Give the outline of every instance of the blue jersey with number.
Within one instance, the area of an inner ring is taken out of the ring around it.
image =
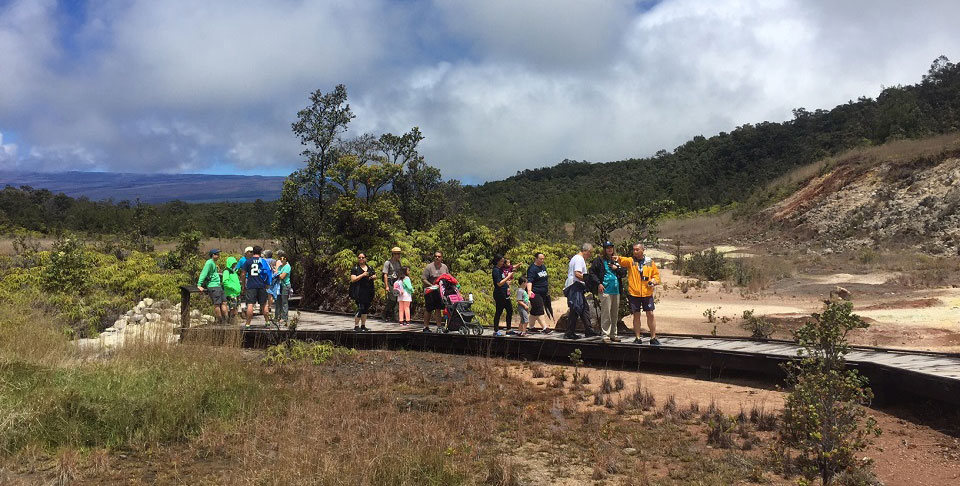
[[[261,258],[249,258],[244,264],[243,269],[246,276],[246,288],[251,288],[255,289],[267,287],[268,281],[265,277],[269,271],[269,267],[265,260]]]

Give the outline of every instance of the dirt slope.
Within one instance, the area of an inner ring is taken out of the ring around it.
[[[912,247],[932,254],[957,255],[960,248],[960,136],[952,135],[923,140],[899,142],[851,152],[835,160],[827,161],[822,171],[790,196],[764,211],[772,220],[811,236],[837,251],[841,251],[890,243]]]

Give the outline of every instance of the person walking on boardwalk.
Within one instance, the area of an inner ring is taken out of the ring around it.
[[[289,299],[291,291],[291,281],[290,277],[291,267],[284,250],[278,250],[276,254],[277,258],[277,269],[275,279],[279,285],[276,289],[275,306],[275,319],[287,325],[289,322]]]
[[[585,332],[585,337],[591,337],[597,335],[592,328],[588,313],[588,308],[585,296],[586,289],[585,280],[588,272],[586,262],[592,255],[593,245],[585,242],[581,247],[581,251],[573,256],[568,265],[568,274],[564,286],[564,295],[566,296],[569,309],[566,332],[564,337],[568,339],[578,339],[579,337],[576,333],[576,327],[578,320],[583,321]]]
[[[506,328],[508,332],[512,329],[512,307],[508,298],[509,285],[513,278],[513,272],[505,272],[506,264],[506,259],[500,255],[496,255],[493,259],[492,277],[493,285],[493,295],[495,303],[495,311],[493,324],[494,328],[494,336],[502,336],[503,334],[499,328],[499,323],[500,317],[505,310],[506,316]]]
[[[400,270],[402,267],[401,260],[402,251],[400,247],[393,247],[391,250],[391,258],[385,261],[382,270],[384,286],[387,291],[386,301],[384,306],[383,317],[384,321],[388,322],[393,321],[396,315],[399,321],[397,309],[398,305],[398,296],[393,293],[394,285],[398,280]]]
[[[425,299],[424,324],[423,332],[430,332],[430,327],[431,320],[435,317],[438,326],[442,325],[440,312],[444,308],[440,293],[436,287],[438,277],[449,272],[447,265],[443,263],[443,253],[440,251],[436,251],[432,262],[427,264],[422,273],[422,281],[424,285]]]
[[[616,255],[615,246],[612,242],[606,241],[603,245],[603,254],[595,259],[590,266],[591,289],[600,301],[600,324],[604,342],[619,342],[620,340],[617,335],[617,326],[619,319],[619,305],[622,286],[619,259]]]
[[[632,246],[632,257],[619,257],[619,262],[622,267],[628,268],[628,297],[629,305],[633,318],[633,326],[636,337],[633,343],[642,344],[641,331],[641,312],[646,314],[646,322],[651,334],[650,345],[661,345],[656,336],[656,323],[654,313],[655,308],[654,301],[654,288],[661,283],[659,269],[652,259],[644,255],[644,244],[638,243]]]
[[[221,283],[221,277],[216,263],[220,256],[220,249],[211,249],[208,254],[209,256],[202,269],[197,282],[197,286],[200,292],[205,292],[210,298],[214,308],[214,315],[218,324],[225,324],[229,311],[224,292]]]
[[[531,331],[539,324],[543,332],[550,332],[550,330],[546,325],[544,315],[548,316],[552,321],[554,318],[551,298],[549,294],[549,284],[548,271],[545,262],[545,255],[541,252],[537,252],[534,256],[534,262],[528,267],[526,279],[526,290],[531,302],[530,314],[532,315]]]
[[[361,252],[357,255],[358,260],[357,264],[352,268],[350,279],[350,296],[355,302],[357,306],[357,310],[354,321],[355,322],[354,331],[369,331],[365,325],[369,311],[369,307],[373,300],[375,289],[374,285],[375,279],[375,271],[368,265],[365,254]]]
[[[237,270],[237,258],[230,256],[226,260],[222,276],[222,285],[229,314],[225,320],[229,324],[233,324],[238,311],[239,303],[239,296],[241,295],[242,287]]]
[[[271,282],[272,276],[272,272],[269,266],[265,260],[261,258],[262,248],[259,246],[252,247],[251,256],[246,259],[241,273],[245,276],[245,289],[246,315],[245,326],[249,327],[251,323],[254,311],[254,304],[259,304],[265,322],[269,321],[269,316],[266,305],[267,299],[267,287]]]

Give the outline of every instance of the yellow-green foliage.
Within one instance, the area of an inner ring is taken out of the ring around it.
[[[92,336],[106,327],[121,313],[135,305],[137,301],[146,297],[176,301],[179,297],[178,286],[191,282],[191,275],[182,270],[164,270],[158,263],[164,257],[135,251],[122,260],[113,254],[101,253],[89,247],[71,244],[67,247],[46,252],[38,252],[31,260],[30,265],[14,265],[10,258],[0,263],[5,276],[0,283],[0,305],[8,305],[10,301],[23,300],[51,310],[57,321],[77,335]]]
[[[288,342],[268,347],[263,360],[264,364],[277,365],[283,365],[299,361],[309,361],[315,365],[322,365],[331,359],[356,356],[356,349],[339,347],[328,341],[318,342],[308,342],[297,340],[292,340]]]

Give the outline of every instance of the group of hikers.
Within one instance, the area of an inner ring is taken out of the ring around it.
[[[631,246],[631,256],[619,256],[613,243],[607,241],[602,244],[603,252],[588,265],[593,253],[593,244],[584,243],[579,252],[570,259],[562,291],[569,305],[564,337],[570,339],[580,338],[576,331],[578,322],[582,322],[586,338],[598,335],[591,323],[587,293],[591,293],[599,304],[600,333],[604,342],[621,342],[617,331],[621,294],[627,297],[635,335],[634,343],[642,344],[641,329],[644,313],[650,334],[649,345],[660,345],[656,332],[654,288],[661,283],[659,270],[655,262],[644,254],[645,246],[639,243]],[[491,274],[495,307],[493,329],[495,336],[511,335],[525,336],[530,332],[550,333],[557,326],[549,290],[549,277],[544,254],[538,251],[524,274],[516,278],[516,293],[510,291],[515,279],[515,269],[510,261],[501,255],[493,257]],[[365,253],[357,253],[357,263],[350,272],[350,296],[357,308],[354,319],[354,331],[367,332],[366,322],[375,292],[375,282],[382,279],[387,297],[383,312],[383,320],[399,322],[401,326],[412,325],[410,310],[414,292],[410,268],[401,264],[402,248],[394,247],[379,273],[369,264]],[[421,279],[424,290],[423,332],[431,332],[431,323],[435,323],[439,331],[443,325],[441,313],[445,307],[441,293],[436,291],[441,277],[450,274],[441,251],[436,251],[421,273]],[[520,319],[516,332],[512,328],[513,306],[510,301],[513,294]],[[500,325],[501,316],[505,316],[506,332],[502,331]]]
[[[214,310],[214,318],[218,324],[232,324],[242,309],[240,297],[243,296],[245,325],[250,326],[257,305],[266,320],[271,320],[270,308],[275,309],[272,319],[281,324],[287,324],[289,320],[289,298],[292,292],[290,276],[291,268],[286,255],[282,250],[276,252],[276,258],[271,250],[264,251],[261,246],[248,246],[240,260],[232,256],[227,257],[221,276],[217,265],[220,255],[220,249],[211,249],[197,281],[198,290],[207,294],[211,300]]]
[[[629,305],[635,336],[634,343],[642,344],[641,329],[644,313],[650,334],[649,345],[660,345],[656,332],[654,288],[661,283],[659,270],[655,262],[644,254],[645,248],[639,243],[631,246],[631,256],[619,256],[613,243],[607,241],[602,244],[602,253],[592,260],[594,247],[586,242],[569,261],[563,291],[568,307],[564,338],[578,339],[577,324],[582,321],[585,337],[601,336],[604,342],[620,342],[617,329],[621,296],[625,295]],[[211,249],[198,279],[197,288],[211,298],[217,323],[231,324],[241,310],[240,296],[243,295],[245,325],[249,327],[257,305],[265,319],[287,325],[289,318],[289,298],[292,291],[290,277],[291,268],[284,251],[265,251],[259,246],[247,247],[242,258],[228,257],[221,275],[218,271],[219,249]],[[515,278],[515,267],[503,255],[496,255],[492,260],[492,293],[495,305],[493,328],[495,336],[513,335],[524,336],[531,332],[551,333],[557,324],[550,295],[549,275],[543,252],[536,252],[524,275]],[[402,326],[412,325],[411,308],[414,292],[410,268],[401,264],[402,249],[395,246],[379,272],[371,266],[365,253],[360,252],[349,276],[349,295],[356,305],[353,330],[360,332],[368,331],[366,324],[378,280],[383,282],[387,297],[383,312],[384,320],[397,322]],[[436,251],[420,275],[424,291],[423,331],[430,332],[432,322],[442,331],[444,323],[442,315],[445,305],[438,288],[439,280],[450,273],[441,251]],[[596,332],[591,322],[587,293],[593,294],[601,332]],[[513,307],[511,296],[515,298],[520,321],[516,331],[512,330]],[[505,316],[506,331],[501,331],[500,316]],[[516,291],[510,292],[515,283]]]

